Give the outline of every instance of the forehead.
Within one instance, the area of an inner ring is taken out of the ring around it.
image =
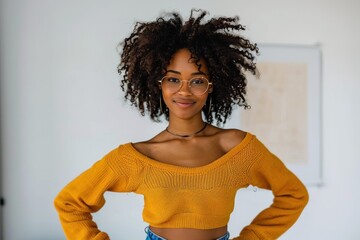
[[[208,71],[207,66],[204,59],[199,59],[201,60],[197,63],[201,65],[200,70],[199,67],[196,63],[196,59],[192,57],[192,56],[191,52],[187,49],[181,49],[176,52],[173,55],[167,68],[167,70],[173,70],[181,73],[182,74],[190,73],[199,72],[199,70],[207,75]]]

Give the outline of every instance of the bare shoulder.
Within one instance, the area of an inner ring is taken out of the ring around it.
[[[224,150],[226,152],[230,151],[233,148],[239,144],[243,141],[247,133],[247,132],[237,129],[222,129],[219,133],[219,142],[221,146]]]
[[[158,149],[162,142],[166,141],[165,140],[163,136],[162,132],[152,138],[144,141],[136,142],[132,143],[133,147],[139,152],[146,156],[151,157]]]

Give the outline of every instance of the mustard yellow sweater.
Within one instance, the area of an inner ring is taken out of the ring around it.
[[[84,240],[95,239],[109,239],[108,235],[98,229],[96,224],[92,219],[91,213],[98,211],[106,203],[103,196],[105,191],[124,192],[133,192],[144,195],[145,203],[143,213],[143,220],[152,226],[163,228],[185,228],[208,229],[221,227],[227,225],[234,206],[235,195],[238,189],[252,185],[260,188],[271,189],[274,195],[273,205],[263,211],[246,227],[240,233],[236,240],[269,239],[276,239],[290,227],[299,217],[308,200],[307,190],[295,175],[289,171],[279,159],[267,150],[265,146],[252,134],[248,133],[243,141],[227,153],[215,161],[205,166],[190,168],[171,165],[156,161],[141,154],[129,143],[120,146],[109,153],[102,159],[67,185],[58,195],[55,200],[55,206],[58,212],[65,233],[68,239]]]

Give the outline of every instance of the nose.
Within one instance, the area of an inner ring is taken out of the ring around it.
[[[179,89],[178,93],[184,95],[192,95],[191,90],[190,92],[190,88],[188,84],[188,81],[184,80],[182,80],[182,84],[180,89]]]

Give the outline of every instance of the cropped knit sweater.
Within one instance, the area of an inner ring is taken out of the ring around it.
[[[67,239],[85,240],[94,239],[110,239],[107,234],[99,230],[96,224],[92,219],[91,213],[98,211],[105,204],[104,191],[123,192],[133,192],[144,195],[144,201],[143,220],[152,226],[160,228],[185,228],[208,229],[221,227],[227,225],[234,206],[235,195],[238,189],[251,185],[272,190],[274,196],[274,200],[271,206],[264,210],[247,226],[240,233],[236,240],[269,239],[276,239],[292,225],[300,215],[308,200],[307,190],[294,174],[288,170],[280,160],[268,150],[254,135],[248,133],[243,141],[220,158],[207,165],[193,168],[170,165],[149,158],[139,152],[129,143],[119,146],[67,185],[58,195],[55,200],[55,206],[58,212]]]

